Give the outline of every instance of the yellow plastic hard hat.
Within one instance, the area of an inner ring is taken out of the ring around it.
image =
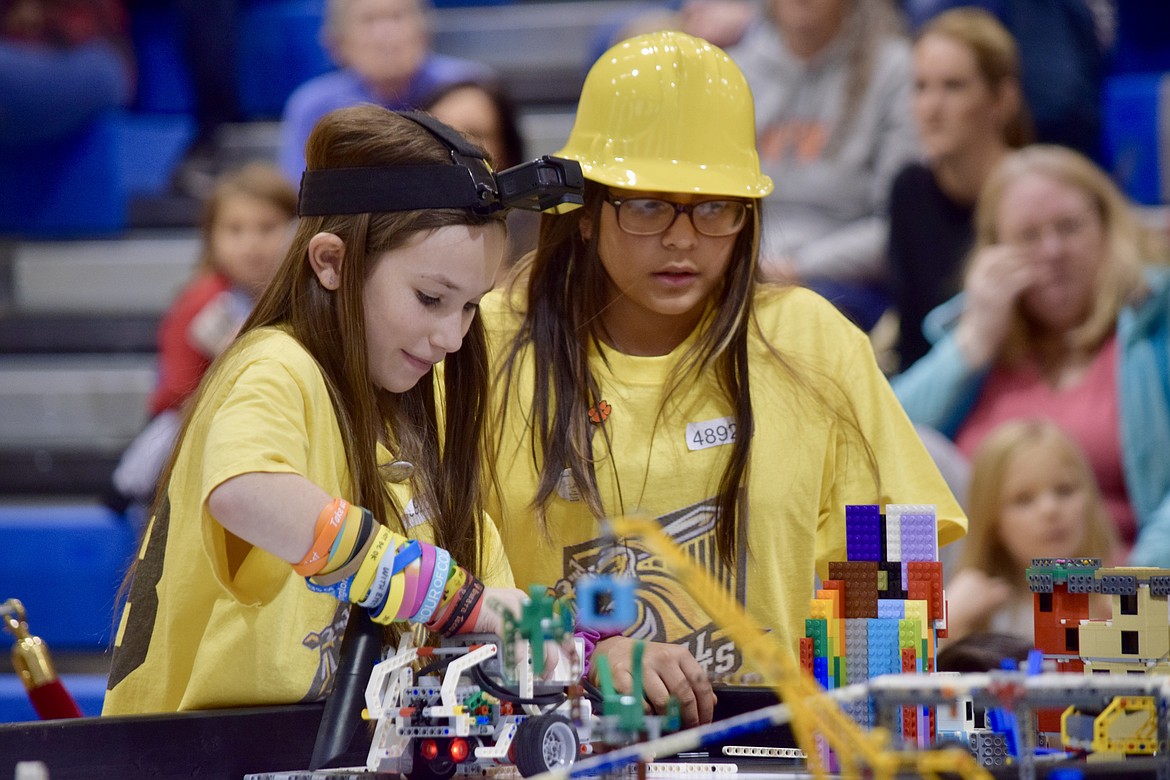
[[[588,180],[619,188],[760,198],[771,192],[774,183],[761,173],[756,148],[754,106],[751,92],[740,69],[721,49],[699,38],[676,32],[657,32],[628,39],[612,47],[593,66],[586,77],[570,138],[558,155],[579,161]]]

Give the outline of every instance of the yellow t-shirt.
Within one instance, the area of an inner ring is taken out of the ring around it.
[[[125,714],[308,702],[321,699],[330,690],[349,606],[328,595],[311,592],[286,561],[229,535],[206,509],[206,499],[215,487],[234,476],[258,471],[302,474],[332,495],[347,496],[350,479],[337,421],[321,372],[308,351],[281,329],[264,328],[246,336],[222,366],[199,403],[182,444],[168,490],[169,505],[152,519],[140,551],[137,570],[117,635],[104,714]],[[492,522],[484,524],[484,582],[489,585],[512,585],[511,575]],[[428,542],[433,535],[426,519],[408,511],[408,534]],[[246,554],[233,572],[227,553],[228,544],[245,546]],[[398,506],[408,506],[409,485],[391,484]],[[379,446],[378,462],[390,462],[390,453]]]
[[[610,445],[597,424],[592,438],[596,477],[606,514],[641,512],[654,516],[674,541],[747,606],[749,613],[795,653],[814,594],[814,574],[827,575],[827,562],[846,559],[845,504],[937,504],[940,542],[950,542],[965,533],[967,521],[879,370],[867,338],[819,296],[802,289],[766,290],[757,296],[756,311],[761,330],[799,379],[782,366],[754,331],[749,343],[750,387],[755,426],[747,477],[746,550],[741,547],[730,571],[720,564],[714,540],[716,496],[735,428],[731,407],[712,370],[687,377],[663,409],[663,386],[691,340],[662,357],[634,357],[610,350],[590,360],[608,416],[604,422]],[[519,587],[545,583],[562,595],[572,593],[575,580],[586,572],[633,573],[639,577],[637,624],[625,634],[650,640],[684,643],[712,676],[739,670],[743,660],[733,642],[691,601],[670,570],[635,539],[616,547],[602,544],[597,523],[566,478],[547,507],[548,537],[538,531],[532,508],[539,477],[529,430],[533,392],[530,349],[509,394],[497,462],[501,493],[488,501]],[[490,294],[481,305],[497,365],[507,352],[520,319],[500,292]],[[848,399],[876,459],[882,489],[879,495],[861,448],[833,413],[806,390],[810,386]]]

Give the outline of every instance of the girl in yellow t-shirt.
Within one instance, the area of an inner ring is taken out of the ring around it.
[[[711,720],[715,699],[708,679],[750,669],[751,663],[716,616],[705,615],[687,592],[702,583],[681,582],[656,554],[631,538],[614,545],[600,530],[598,519],[636,511],[654,516],[668,535],[738,599],[784,648],[798,647],[818,571],[826,576],[828,561],[845,559],[845,504],[935,503],[944,544],[963,534],[966,520],[891,392],[866,337],[824,300],[804,289],[764,287],[757,282],[761,200],[774,185],[758,168],[752,95],[738,67],[718,48],[682,33],[654,33],[619,43],[596,62],[586,80],[570,138],[560,155],[580,161],[586,180],[583,209],[543,220],[538,251],[517,269],[510,288],[485,297],[483,309],[498,376],[498,479],[487,510],[496,521],[518,585],[547,584],[567,596],[582,573],[601,572],[638,576],[637,620],[624,636],[602,638],[595,649],[607,655],[618,686],[631,686],[632,637],[651,641],[645,652],[644,695],[659,712],[674,694],[688,723]]]
[[[164,473],[117,634],[105,711],[113,714],[316,701],[330,691],[351,602],[366,609],[376,624],[412,620],[442,635],[499,628],[499,617],[483,606],[489,593],[515,608],[519,599],[493,525],[482,523],[480,422],[487,398],[485,339],[476,315],[479,299],[491,288],[505,245],[504,211],[481,206],[482,184],[494,181],[483,152],[435,121],[364,105],[331,113],[316,126],[307,146],[308,167],[301,184],[298,227],[289,252],[237,339],[209,371],[190,407],[172,463]],[[431,369],[445,362],[443,380]]]

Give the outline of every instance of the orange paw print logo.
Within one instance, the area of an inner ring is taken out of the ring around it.
[[[605,400],[601,400],[598,404],[588,410],[588,414],[590,421],[595,424],[599,424],[607,419],[613,409]]]

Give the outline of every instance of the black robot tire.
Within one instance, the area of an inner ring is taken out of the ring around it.
[[[576,730],[570,721],[561,715],[549,714],[529,718],[520,724],[513,744],[516,767],[522,776],[529,777],[554,769],[569,767],[574,763],[579,752],[580,744]]]

